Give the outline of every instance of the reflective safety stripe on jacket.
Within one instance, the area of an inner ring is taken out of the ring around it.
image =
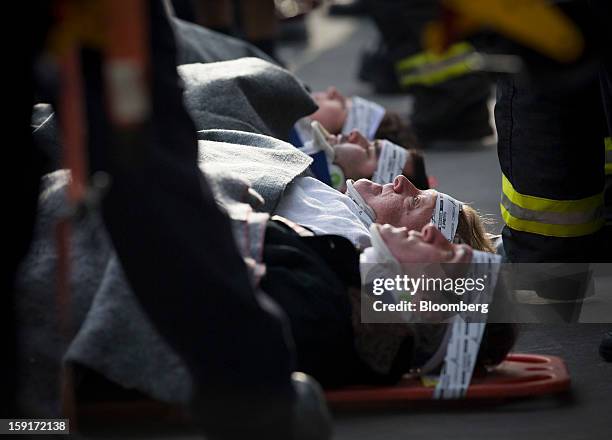
[[[608,175],[612,175],[612,138],[606,136],[605,141],[605,174]]]
[[[441,54],[436,54],[432,52],[422,52],[403,59],[396,63],[396,69],[401,87],[408,87],[414,85],[424,85],[431,86],[465,74],[471,72],[472,68],[466,57],[468,55],[474,52],[474,48],[469,43],[461,42],[453,45],[446,51]]]
[[[502,174],[502,197],[500,205],[502,216],[507,226],[515,230],[553,237],[577,237],[592,234],[599,230],[604,225],[603,210],[603,193],[577,200],[556,200],[522,194],[516,191],[506,176]]]

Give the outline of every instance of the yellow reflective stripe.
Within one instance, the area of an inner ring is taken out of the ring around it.
[[[514,204],[522,208],[537,211],[542,211],[563,213],[580,212],[596,210],[603,205],[603,193],[581,199],[571,200],[556,200],[522,194],[516,191],[505,175],[502,175],[502,190],[504,195]]]
[[[501,203],[513,217],[541,223],[561,225],[571,225],[587,223],[601,218],[602,212],[602,206],[599,206],[594,210],[571,212],[563,212],[539,211],[522,208],[509,201],[505,195],[502,195]]]
[[[474,50],[472,45],[465,42],[457,43],[451,46],[448,50],[441,54],[437,54],[432,52],[423,52],[406,58],[400,61],[396,64],[396,69],[400,71],[409,70],[424,66],[430,64],[436,63],[447,60],[450,58],[465,54]]]
[[[574,225],[567,225],[549,224],[517,218],[511,215],[501,203],[500,205],[501,213],[506,225],[515,230],[548,236],[565,238],[570,237],[577,237],[591,234],[597,232],[605,223],[604,219],[600,218],[587,223]]]
[[[605,151],[612,151],[612,138],[610,137],[606,137],[604,140],[605,147]]]
[[[570,200],[557,200],[521,194],[516,191],[506,176],[502,175],[502,187],[503,193],[500,205],[502,216],[507,226],[516,230],[547,236],[562,237],[576,237],[591,234],[600,229],[604,223],[602,212],[604,199],[602,193],[582,199]]]
[[[455,77],[464,75],[472,70],[470,64],[466,62],[458,62],[457,64],[446,67],[446,68],[428,73],[403,75],[400,79],[401,86],[406,87],[417,84],[432,85],[443,82]]]

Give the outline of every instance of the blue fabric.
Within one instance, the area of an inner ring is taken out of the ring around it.
[[[293,145],[298,148],[301,148],[303,145],[303,143],[295,127],[293,127],[290,132],[289,135],[288,141]]]
[[[317,154],[310,155],[313,159],[313,163],[311,164],[310,169],[317,179],[321,181],[326,184],[331,186],[331,178],[328,165],[327,163],[327,159],[323,151],[319,151]],[[303,142],[294,126],[291,131],[289,135],[289,142],[298,148],[300,148],[303,146]]]
[[[315,154],[310,156],[313,158],[313,162],[310,167],[316,178],[326,184],[331,185],[331,179],[325,153],[322,151],[320,151]]]

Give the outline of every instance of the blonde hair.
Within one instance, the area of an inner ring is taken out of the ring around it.
[[[495,249],[492,242],[488,237],[482,220],[478,212],[473,208],[464,204],[460,214],[456,233],[463,243],[467,244],[476,250],[495,253]]]

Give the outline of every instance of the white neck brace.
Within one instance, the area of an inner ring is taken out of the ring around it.
[[[329,134],[321,124],[317,121],[310,121],[310,140],[304,143],[301,151],[307,154],[311,155],[321,151],[325,153],[328,163],[333,163],[335,156],[335,150],[326,139]]]
[[[369,101],[355,95],[351,100],[346,120],[342,129],[342,134],[348,134],[353,130],[358,130],[370,140],[373,140],[383,118],[386,112],[385,108],[374,102]]]
[[[373,175],[372,180],[374,183],[384,184],[393,182],[394,178],[402,173],[409,156],[407,150],[387,140],[383,140],[380,156],[378,159],[378,163],[377,168]]]
[[[353,186],[353,181],[349,179],[346,182],[346,195],[354,202],[355,206],[355,212],[366,227],[370,227],[374,223],[376,219],[376,215],[371,207],[367,205],[365,201]]]
[[[471,268],[471,278],[484,278],[486,285],[485,291],[488,292],[492,295],[497,283],[498,274],[500,269],[502,259],[500,255],[483,251],[473,250],[473,254]]]
[[[402,273],[402,269],[398,260],[393,256],[380,234],[377,226],[373,224],[369,227],[372,246],[365,249],[360,256],[360,272],[362,285],[366,285],[370,283],[376,278],[392,278]]]

